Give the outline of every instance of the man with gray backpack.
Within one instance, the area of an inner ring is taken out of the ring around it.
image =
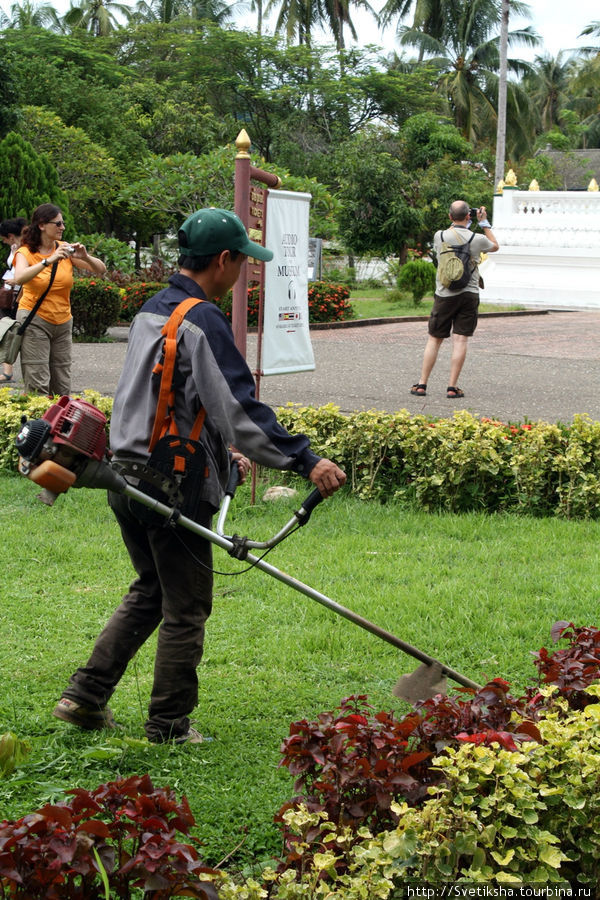
[[[500,248],[492,232],[485,208],[471,209],[465,201],[457,200],[450,205],[449,216],[452,224],[449,228],[434,234],[434,250],[437,262],[436,285],[433,305],[428,325],[429,336],[424,353],[420,381],[412,386],[410,393],[421,398],[426,396],[428,378],[435,364],[442,342],[452,334],[452,349],[449,380],[445,395],[449,399],[464,398],[464,392],[456,385],[466,357],[468,338],[473,335],[477,324],[480,279],[478,266],[481,253],[492,253]],[[484,234],[468,232],[475,217]]]

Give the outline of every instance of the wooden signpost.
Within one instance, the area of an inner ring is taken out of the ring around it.
[[[278,176],[255,167],[251,165],[250,152],[251,141],[246,131],[242,128],[235,142],[237,150],[235,165],[234,211],[239,216],[253,241],[262,244],[264,240],[267,211],[267,189],[252,183],[256,182],[269,188],[281,188],[281,181]],[[237,282],[233,289],[232,318],[232,326],[235,344],[239,351],[246,357],[247,345],[247,301],[249,284],[258,285],[261,307],[263,298],[264,263],[254,259],[248,259],[243,265]]]

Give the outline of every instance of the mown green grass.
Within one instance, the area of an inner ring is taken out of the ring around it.
[[[380,288],[376,289],[358,288],[351,292],[350,300],[354,311],[354,317],[358,319],[379,318],[402,316],[429,315],[433,301],[433,297],[425,298],[416,306],[409,295],[398,298],[398,292],[390,292]],[[523,309],[523,307],[515,304],[511,305],[502,305],[481,303],[479,312],[494,312]]]
[[[271,821],[278,807],[295,793],[287,770],[279,768],[279,747],[292,722],[335,707],[349,694],[366,694],[375,709],[408,710],[391,692],[397,678],[417,666],[417,662],[260,571],[216,579],[214,612],[208,623],[205,654],[200,671],[201,695],[196,717],[198,727],[215,740],[195,747],[150,746],[144,739],[143,722],[152,678],[153,642],[141,649],[110,702],[122,729],[115,733],[83,733],[55,719],[50,712],[74,668],[85,662],[98,633],[130,582],[133,572],[102,491],[72,490],[49,508],[36,501],[37,487],[22,478],[0,476],[3,545],[0,620],[0,733],[10,729],[32,744],[27,762],[9,778],[0,779],[0,817],[15,818],[58,798],[71,786],[94,787],[109,779],[148,772],[157,786],[168,785],[189,798],[207,860],[214,864],[235,850],[230,866],[262,861],[279,850],[278,831]],[[536,678],[530,652],[550,643],[549,630],[557,619],[597,625],[597,582],[600,523],[470,515],[458,516],[409,513],[392,504],[365,503],[347,495],[338,495],[315,510],[310,523],[268,555],[273,564],[479,682],[499,676],[509,679],[515,694]],[[264,540],[290,518],[298,500],[250,506],[246,487],[234,501],[229,530]],[[244,566],[216,549],[215,568],[236,573]]]

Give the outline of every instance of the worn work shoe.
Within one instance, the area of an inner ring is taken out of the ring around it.
[[[203,735],[194,728],[190,727],[187,733],[174,738],[174,744],[180,744],[184,743],[197,744],[202,743],[206,740]]]
[[[163,744],[169,743],[178,745],[187,743],[198,744],[212,740],[212,738],[204,736],[194,728],[190,726],[187,732],[177,735],[164,736],[159,733],[155,733],[148,736],[148,740],[152,743]]]
[[[112,712],[109,707],[91,707],[82,705],[68,698],[62,697],[52,712],[54,716],[71,724],[87,730],[100,730],[106,728],[115,728],[115,722]]]

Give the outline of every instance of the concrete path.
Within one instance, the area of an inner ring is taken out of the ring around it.
[[[451,415],[454,410],[466,409],[475,414],[510,421],[537,420],[570,422],[575,414],[584,413],[600,421],[600,312],[557,312],[481,317],[476,335],[470,340],[467,360],[459,383],[466,395],[463,400],[446,400],[450,352],[449,342],[445,342],[429,382],[427,398],[411,397],[409,387],[418,380],[426,337],[426,320],[410,321],[310,330],[317,368],[312,372],[261,378],[260,398],[274,407],[290,402],[314,406],[335,403],[343,412],[370,409],[392,412],[402,409],[437,417]],[[90,387],[111,396],[114,392],[125,355],[127,329],[111,329],[112,343],[74,344],[73,394]],[[256,359],[256,336],[248,335],[248,360],[252,369]]]

